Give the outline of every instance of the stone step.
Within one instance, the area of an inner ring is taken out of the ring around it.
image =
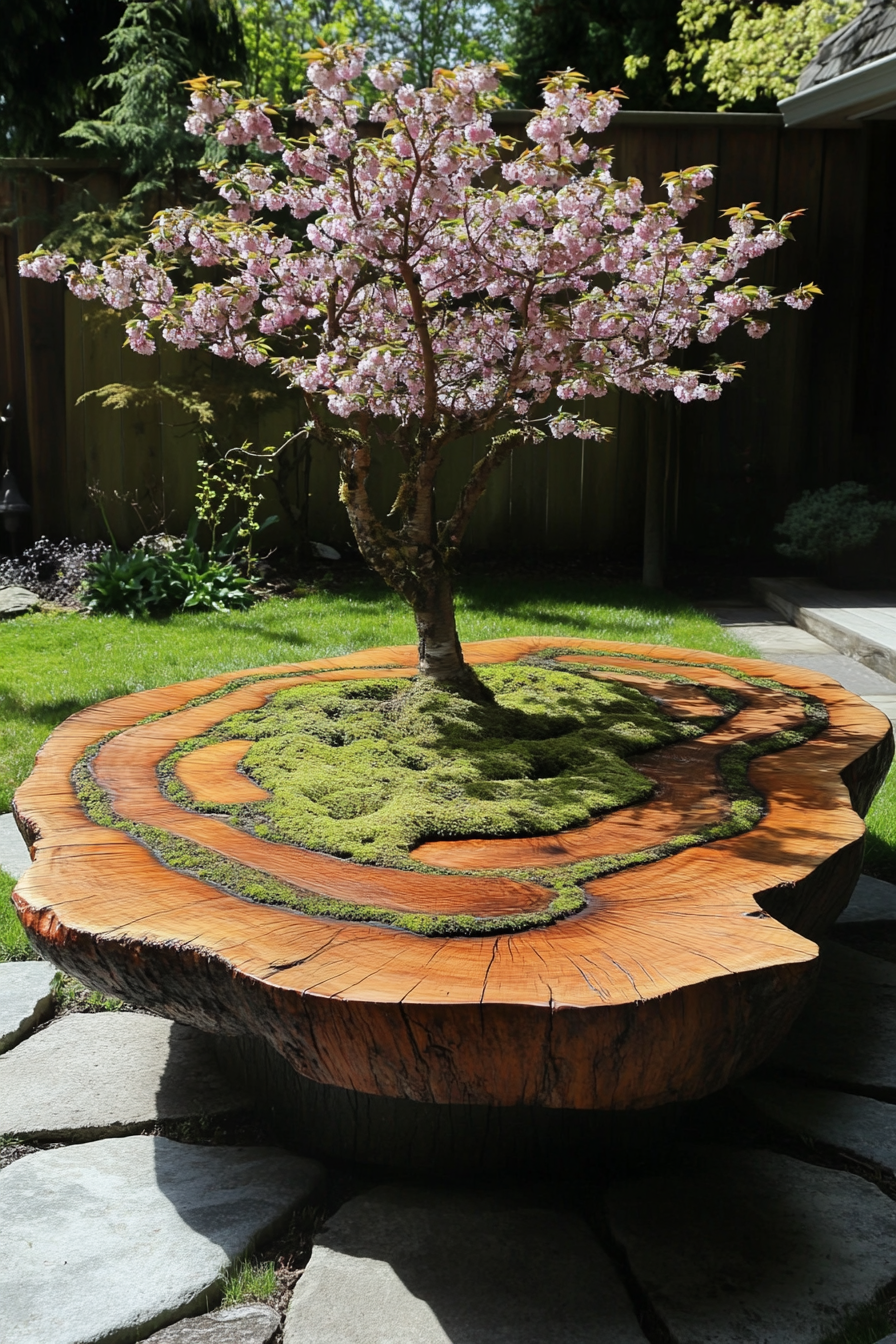
[[[768,1119],[801,1137],[822,1142],[891,1171],[896,1171],[896,1108],[893,1104],[858,1095],[826,1089],[803,1087],[785,1082],[763,1078],[752,1078],[738,1085],[738,1090]]]
[[[275,1232],[294,1210],[321,1199],[323,1172],[318,1165],[278,1149],[194,1146],[156,1137],[136,1136],[88,1143],[26,1156],[0,1172],[0,1344],[131,1344],[172,1321],[200,1311],[219,1300],[224,1270],[261,1240]]]
[[[174,1121],[215,1116],[245,1108],[248,1102],[218,1071],[210,1038],[197,1031],[161,1018],[135,1013],[102,1012],[65,1015],[0,1059],[0,1132],[35,1142],[85,1140],[137,1132],[159,1121]]]
[[[855,1175],[808,1164],[780,1154],[697,1145],[682,1149],[677,1165],[613,1184],[608,1192],[607,1211],[611,1232],[624,1248],[633,1273],[677,1344],[820,1344],[854,1313],[871,1304],[896,1276],[896,1206],[877,1187]]]
[[[632,1307],[610,1261],[581,1217],[551,1204],[544,1194],[522,1188],[502,1193],[470,1192],[396,1184],[379,1187],[346,1203],[315,1239],[315,1248],[290,1304],[282,1344],[646,1344]]]
[[[53,1014],[53,986],[56,973],[56,968],[44,961],[0,962],[0,1054],[9,1050],[29,1034],[38,1025]],[[4,1132],[0,1122],[0,1132]]]
[[[800,578],[756,578],[751,581],[751,587],[756,596],[788,621],[812,634],[891,681],[896,681],[896,594],[855,592],[830,588],[817,581]]]
[[[823,945],[819,979],[810,1001],[781,1046],[771,1056],[771,1063],[824,1082],[831,1082],[855,1090],[872,1092],[885,1099],[896,1100],[896,964],[840,944],[832,939]]]

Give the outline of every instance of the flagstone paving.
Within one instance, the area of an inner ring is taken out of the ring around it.
[[[766,1118],[800,1136],[825,1143],[892,1171],[896,1171],[896,1108],[893,1104],[868,1097],[837,1091],[789,1084],[777,1079],[753,1078],[740,1085],[738,1089]]]
[[[16,878],[20,877],[32,863],[30,852],[18,829],[12,813],[0,814],[0,869]]]
[[[708,1144],[686,1147],[665,1169],[614,1183],[606,1197],[610,1230],[624,1248],[633,1272],[677,1344],[817,1344],[889,1286],[896,1272],[896,1204],[872,1184],[850,1173],[815,1166],[778,1153],[745,1151]]]
[[[281,1321],[279,1313],[264,1304],[253,1303],[227,1307],[199,1317],[186,1318],[150,1336],[145,1344],[271,1344],[280,1329]]]
[[[883,651],[875,645],[869,649],[862,641],[856,642],[850,631],[847,612],[839,612],[837,617],[846,616],[846,625],[826,621],[819,626],[810,619],[807,628],[800,628],[804,623],[800,616],[798,625],[791,624],[782,616],[782,609],[729,603],[705,603],[707,611],[732,633],[748,641],[765,657],[824,673],[873,704],[894,721],[896,717],[896,662],[890,652]],[[890,643],[896,638],[896,619],[891,611],[889,619]],[[836,601],[848,604],[853,596],[859,601],[863,595],[839,593]],[[797,607],[785,604],[790,615],[797,613]]]
[[[53,1014],[53,987],[57,970],[45,961],[0,963],[0,1054],[9,1050],[31,1032],[38,1025]],[[0,1133],[5,1132],[0,1121]]]
[[[312,1257],[295,1293],[286,1318],[283,1344],[646,1344],[632,1305],[606,1252],[579,1215],[551,1205],[549,1190],[535,1191],[523,1187],[501,1194],[393,1184],[379,1187],[346,1203],[317,1236]]]
[[[755,593],[775,611],[799,627],[817,636],[891,679],[896,678],[896,594],[881,591],[875,592],[850,591],[831,588],[815,580],[800,578],[757,578],[751,583]]]
[[[228,1266],[281,1224],[291,1211],[320,1197],[323,1173],[318,1165],[277,1149],[188,1145],[157,1137],[138,1136],[103,1140],[26,1156],[0,1173],[0,1344],[128,1344],[220,1297],[220,1279]]]
[[[830,940],[823,946],[819,983],[809,1003],[784,1042],[772,1056],[772,1064],[822,1082],[834,1083],[859,1092],[870,1092],[879,1097],[896,1101],[896,965]]]
[[[246,1108],[247,1100],[224,1079],[214,1063],[212,1048],[204,1034],[161,1018],[138,1013],[99,1012],[65,1015],[0,1059],[0,1133],[16,1135],[29,1141],[83,1140],[136,1132],[157,1122],[212,1117]]]
[[[857,924],[891,922],[896,924],[896,885],[866,875],[860,877],[849,904],[837,921],[838,926]]]

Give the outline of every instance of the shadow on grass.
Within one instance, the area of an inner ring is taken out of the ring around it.
[[[0,712],[7,723],[19,721],[34,726],[46,728],[48,732],[69,716],[95,702],[95,698],[88,693],[82,699],[69,696],[64,699],[25,703],[21,698],[7,690],[0,691]]]

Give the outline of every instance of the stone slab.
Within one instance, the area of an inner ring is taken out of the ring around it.
[[[525,1190],[503,1193],[453,1191],[396,1184],[379,1187],[345,1204],[317,1237],[312,1256],[292,1298],[284,1329],[283,1344],[646,1344],[630,1302],[605,1252],[582,1219]]]
[[[837,649],[808,632],[779,620],[775,622],[758,620],[749,622],[721,621],[730,632],[752,644],[763,654],[772,656],[779,661],[796,661],[795,656],[792,660],[786,655],[835,655]]]
[[[206,1308],[220,1296],[220,1280],[227,1266],[277,1229],[295,1208],[319,1198],[323,1172],[317,1164],[276,1149],[186,1145],[158,1137],[138,1136],[82,1144],[26,1156],[0,1172],[0,1344],[129,1344],[173,1321]]]
[[[859,879],[853,894],[848,905],[838,919],[837,924],[892,922],[896,923],[896,885],[867,875],[862,875]]]
[[[823,946],[818,984],[807,1006],[784,1041],[771,1058],[771,1062],[808,1076],[896,1098],[896,965],[830,940]]]
[[[827,653],[798,653],[791,657],[782,652],[780,660],[817,672],[834,679],[848,690],[859,696],[890,696],[896,694],[896,682],[844,654],[832,651]]]
[[[46,961],[0,962],[0,1054],[9,1050],[25,1037],[38,1025],[53,1014],[53,985],[56,969]],[[5,1130],[0,1120],[0,1133],[15,1132]]]
[[[808,631],[891,680],[896,681],[896,595],[834,589],[815,581],[801,578],[756,578],[751,581],[751,588],[768,606],[794,624]]]
[[[7,585],[0,588],[0,619],[13,617],[27,612],[38,606],[41,600],[39,596],[19,585]]]
[[[822,1142],[896,1172],[896,1105],[867,1097],[825,1089],[805,1088],[765,1079],[750,1079],[739,1085],[739,1090],[767,1118],[798,1135]]]
[[[819,1344],[849,1316],[871,1302],[896,1276],[896,1206],[875,1186],[852,1174],[810,1165],[780,1154],[697,1145],[684,1149],[672,1168],[615,1183],[608,1192],[607,1211],[611,1232],[623,1246],[634,1275],[677,1344]]]
[[[872,694],[867,694],[864,697],[868,703],[872,705],[892,721],[890,723],[896,723],[896,694],[888,694],[884,695]]]
[[[19,831],[12,813],[0,814],[0,869],[17,879],[30,867],[32,862],[29,850]]]
[[[13,1134],[32,1141],[83,1140],[135,1132],[161,1120],[181,1120],[220,1114],[244,1108],[247,1102],[219,1073],[210,1041],[202,1033],[164,1019],[136,1013],[99,1012],[65,1015],[0,1060],[0,1133]]]
[[[253,1303],[222,1308],[215,1312],[181,1320],[150,1336],[144,1344],[271,1344],[280,1327],[281,1320],[278,1312],[263,1304]]]

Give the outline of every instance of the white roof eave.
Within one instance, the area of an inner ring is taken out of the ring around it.
[[[862,119],[893,108],[896,103],[896,52],[778,101],[778,107],[784,118],[785,127],[813,125],[857,126]]]

